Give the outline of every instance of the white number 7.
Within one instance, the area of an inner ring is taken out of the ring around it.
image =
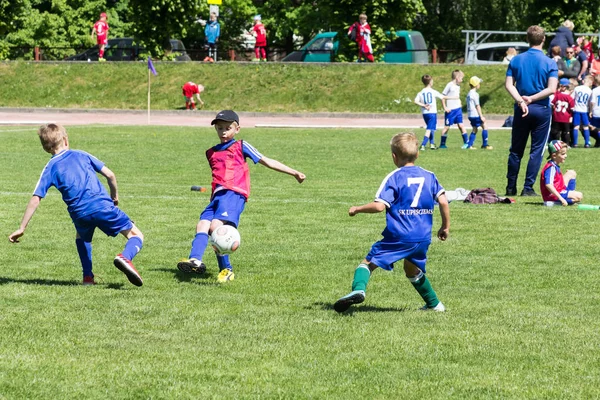
[[[415,195],[415,197],[413,201],[410,206],[411,207],[416,207],[418,204],[422,190],[422,189],[425,179],[424,177],[418,177],[414,178],[408,178],[407,181],[409,187],[413,184],[418,184],[419,186]]]

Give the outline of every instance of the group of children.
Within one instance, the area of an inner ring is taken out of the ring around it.
[[[349,214],[386,212],[386,227],[382,233],[383,239],[375,244],[355,272],[351,293],[336,301],[333,308],[339,312],[346,311],[350,306],[364,301],[367,284],[373,271],[378,268],[392,270],[396,261],[404,260],[404,272],[425,303],[423,310],[445,311],[445,307],[438,298],[425,274],[428,248],[430,244],[434,205],[438,202],[442,220],[437,236],[442,241],[448,237],[450,225],[450,214],[445,192],[434,174],[414,165],[419,153],[419,141],[412,132],[396,134],[391,141],[391,156],[396,169],[385,177],[376,194],[374,202],[349,208]],[[50,187],[55,186],[62,195],[76,230],[76,248],[82,265],[84,285],[96,285],[92,268],[92,240],[96,227],[110,236],[124,235],[128,239],[123,252],[114,257],[114,265],[125,274],[132,284],[142,287],[143,281],[132,261],[142,248],[144,237],[142,233],[126,214],[118,208],[118,192],[115,174],[99,160],[86,152],[71,149],[66,129],[56,123],[41,126],[38,133],[43,149],[52,155],[44,169],[23,216],[19,228],[8,236],[9,242],[18,243],[34,213]],[[217,114],[211,123],[215,128],[220,143],[205,151],[212,173],[212,192],[209,204],[200,215],[189,256],[178,263],[177,268],[184,273],[205,274],[206,266],[202,260],[211,232],[226,224],[237,227],[250,193],[250,176],[246,159],[292,176],[301,184],[306,178],[304,174],[276,160],[265,157],[246,141],[234,139],[240,131],[239,117],[233,110],[223,110]],[[219,271],[217,280],[222,283],[232,281],[235,276],[228,255],[216,254]],[[97,173],[107,178],[110,194],[98,179]]]
[[[423,75],[421,79],[425,88],[419,92],[413,102],[420,106],[426,126],[426,131],[419,150],[425,150],[428,143],[431,150],[437,149],[434,139],[437,126],[437,99],[441,100],[444,111],[444,127],[441,134],[440,149],[446,149],[447,134],[451,126],[456,124],[462,135],[463,143],[462,148],[476,150],[475,141],[478,130],[482,128],[482,144],[481,148],[489,150],[494,148],[488,144],[488,132],[485,118],[482,112],[478,90],[483,80],[476,76],[469,78],[470,90],[466,98],[468,118],[471,124],[472,130],[469,136],[463,124],[462,106],[460,95],[460,86],[464,78],[464,72],[455,69],[452,73],[452,80],[447,84],[441,94],[433,88],[433,78],[429,75]]]

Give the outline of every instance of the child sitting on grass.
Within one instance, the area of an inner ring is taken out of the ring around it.
[[[118,202],[116,175],[99,160],[86,152],[70,149],[66,130],[61,125],[48,124],[41,127],[38,132],[44,150],[53,155],[42,173],[24,214],[19,229],[9,235],[9,242],[16,243],[23,234],[37,208],[51,186],[55,186],[61,193],[76,230],[76,247],[82,264],[84,285],[95,285],[94,276],[92,272],[92,238],[97,227],[109,236],[116,236],[120,233],[128,239],[123,252],[114,258],[114,265],[125,274],[131,283],[137,286],[142,286],[143,282],[141,277],[131,261],[142,248],[144,236],[124,212],[117,208]],[[110,190],[110,196],[95,174],[99,173],[107,179]]]
[[[567,170],[563,176],[559,165],[564,162],[567,157],[567,143],[553,139],[548,145],[549,157],[550,161],[543,167],[541,174],[540,187],[543,200],[545,205],[550,206],[557,204],[565,206],[581,202],[583,196],[581,192],[575,191],[576,185],[576,172],[573,170]],[[565,181],[568,182],[565,186]]]

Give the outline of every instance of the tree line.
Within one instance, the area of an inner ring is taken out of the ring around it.
[[[430,49],[461,51],[465,47],[463,29],[523,31],[530,25],[537,24],[552,32],[567,18],[574,22],[576,32],[597,32],[600,13],[600,2],[592,0],[374,0],[367,2],[355,0],[223,0],[220,10],[221,35],[220,49],[239,49],[242,42],[242,30],[251,28],[253,16],[260,13],[268,32],[269,46],[290,52],[306,42],[320,31],[338,31],[341,42],[340,60],[352,60],[356,52],[346,36],[347,28],[357,20],[360,13],[366,13],[372,29],[372,38],[375,54],[381,51],[388,41],[385,31],[406,30],[418,30],[423,33]],[[19,48],[43,47],[55,58],[61,58],[74,54],[76,50],[95,45],[90,36],[91,28],[101,12],[108,13],[111,37],[135,37],[155,57],[161,57],[169,38],[181,39],[188,48],[199,48],[203,46],[204,28],[198,21],[209,17],[209,6],[205,0],[0,0],[0,60],[32,57],[19,53]],[[513,37],[508,40],[522,40]]]

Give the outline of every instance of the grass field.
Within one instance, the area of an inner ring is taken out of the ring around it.
[[[571,208],[541,208],[539,199],[519,198],[513,205],[483,205],[451,204],[451,236],[445,243],[434,239],[429,251],[428,276],[448,310],[445,314],[417,312],[422,302],[400,269],[393,273],[377,271],[369,284],[366,303],[341,316],[332,311],[333,302],[349,291],[353,271],[383,230],[384,214],[347,217],[348,206],[371,201],[382,179],[393,169],[388,145],[392,130],[242,130],[240,136],[264,154],[305,172],[307,179],[303,184],[261,166],[251,166],[253,193],[241,220],[242,247],[232,258],[237,280],[225,285],[216,284],[217,269],[213,254],[206,252],[207,277],[189,277],[176,271],[177,260],[187,256],[198,216],[208,201],[208,194],[189,191],[191,185],[210,185],[210,173],[203,151],[217,142],[211,129],[142,127],[70,127],[71,145],[100,157],[118,176],[121,205],[146,235],[145,247],[135,261],[146,283],[136,288],[112,265],[112,257],[121,251],[125,240],[97,233],[94,243],[94,270],[101,285],[81,287],[80,267],[74,244],[74,229],[56,189],[44,199],[20,244],[9,244],[5,237],[17,228],[27,202],[47,159],[33,129],[1,127],[0,218],[5,238],[0,245],[0,399],[212,398],[453,399],[587,399],[600,397],[599,342],[598,213]],[[460,135],[453,129],[447,151],[425,151],[417,164],[435,172],[446,189],[488,187],[504,192],[509,132],[491,131],[492,151],[460,151]],[[600,204],[600,186],[596,170],[598,150],[571,150],[565,167],[576,169],[585,204]],[[436,209],[435,231],[441,223]]]
[[[468,66],[452,64],[419,65],[379,64],[360,64],[310,65],[279,63],[223,63],[211,64],[191,62],[187,63],[162,62],[155,65],[159,76],[152,76],[152,108],[156,110],[175,110],[184,108],[181,86],[189,80],[205,85],[206,90],[202,96],[208,110],[234,109],[238,111],[304,113],[321,112],[406,113],[420,114],[420,108],[411,102],[423,87],[420,79],[423,74],[430,74],[434,79],[434,88],[441,92],[451,79],[451,72],[460,67],[467,77],[462,85],[463,99],[469,90],[468,79],[475,74],[485,80],[479,92],[484,113],[508,115],[512,113],[512,102],[504,87],[506,65]],[[121,62],[93,63],[70,63],[0,62],[0,107],[53,108],[146,109],[148,71],[146,63]]]

